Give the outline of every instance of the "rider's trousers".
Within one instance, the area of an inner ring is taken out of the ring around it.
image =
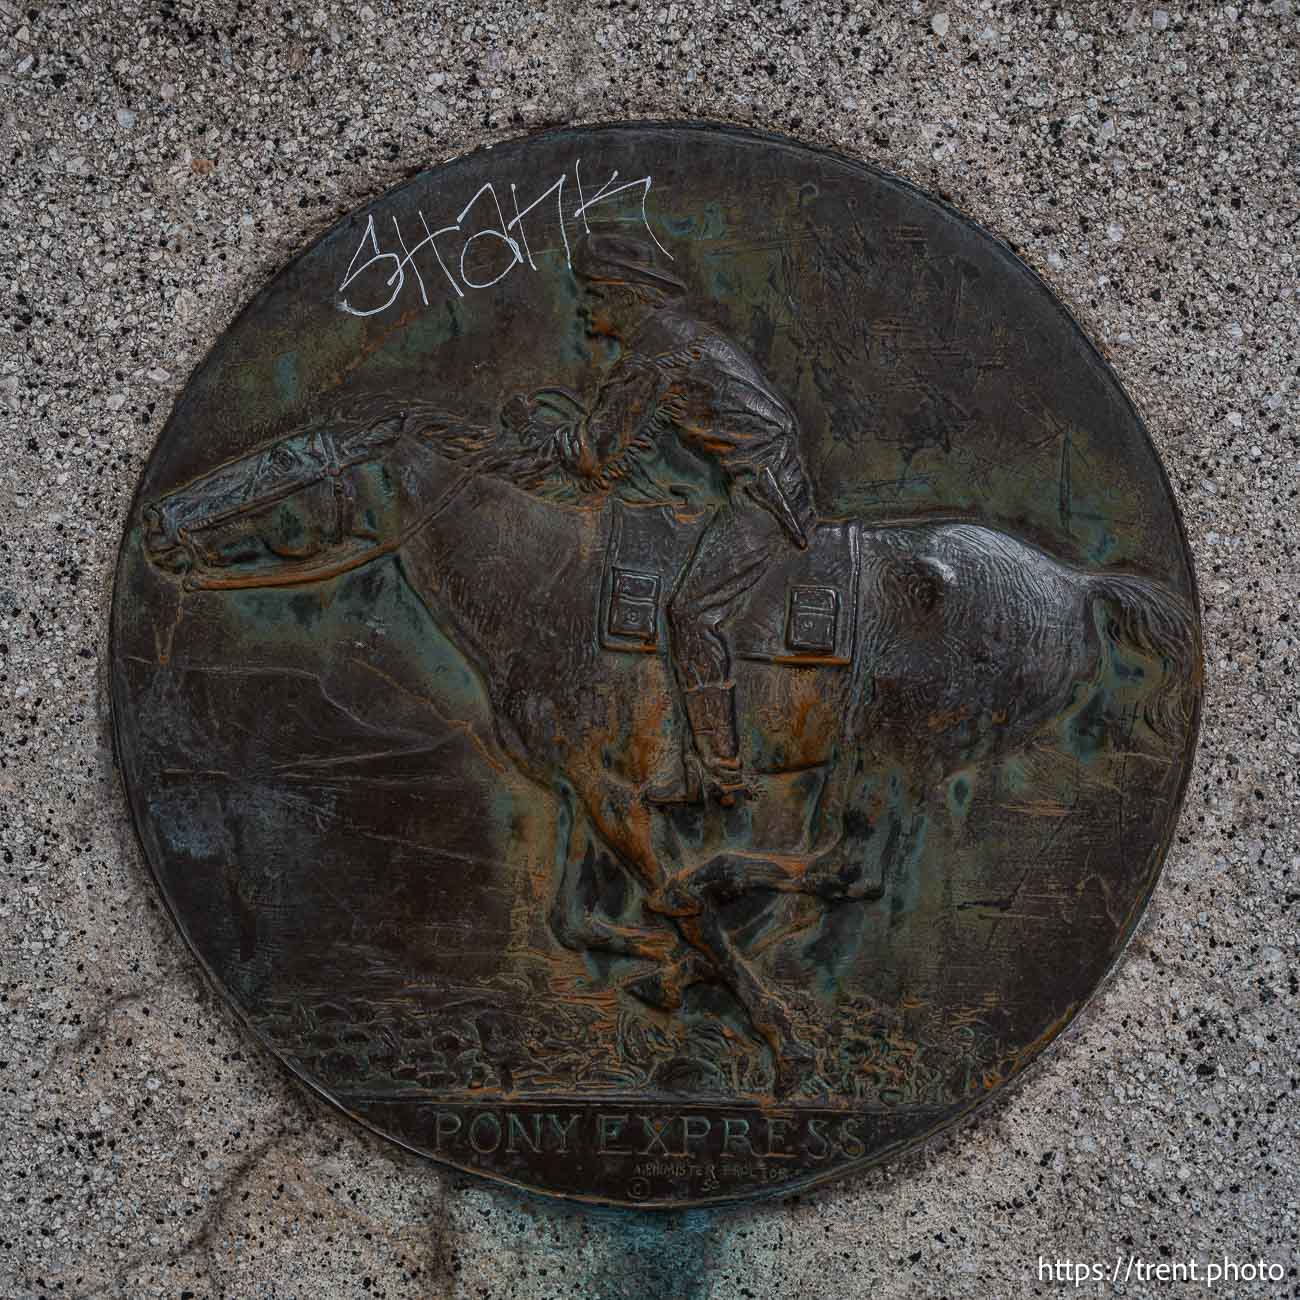
[[[789,534],[770,512],[739,490],[722,506],[706,528],[684,576],[668,605],[671,647],[681,683],[686,690],[725,684],[730,680],[731,656],[726,624],[749,589],[782,548],[796,545]]]

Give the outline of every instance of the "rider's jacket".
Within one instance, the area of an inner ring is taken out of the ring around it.
[[[743,349],[715,326],[669,308],[653,312],[626,342],[624,352],[607,375],[579,432],[578,473],[595,474],[638,440],[658,443],[663,436],[676,437],[687,449],[715,462],[730,485],[741,487],[776,517],[802,546],[813,515],[812,496],[799,453],[796,417]]]

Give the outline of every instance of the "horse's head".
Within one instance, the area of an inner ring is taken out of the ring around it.
[[[164,498],[146,505],[142,513],[142,541],[146,557],[155,566],[169,573],[182,576],[192,568],[193,558],[190,548],[168,532],[165,505],[168,498]]]
[[[299,431],[219,467],[147,504],[142,513],[142,542],[149,561],[167,573],[185,577],[188,584],[203,587],[275,585],[302,580],[304,569],[339,546],[353,535],[360,474],[402,434],[407,412],[399,411],[365,421],[339,419]]]

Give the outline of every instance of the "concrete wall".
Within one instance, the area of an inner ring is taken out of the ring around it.
[[[1039,1275],[1040,1257],[1129,1269],[1128,1295],[1205,1294],[1203,1286],[1137,1280],[1130,1264],[1263,1260],[1288,1270],[1283,1282],[1222,1282],[1215,1295],[1298,1295],[1297,1180],[1297,633],[1300,629],[1300,448],[1297,441],[1297,21],[1290,1],[1176,6],[979,4],[512,3],[416,5],[252,0],[0,0],[0,1026],[0,1297],[661,1297],[1030,1296],[1077,1290]],[[957,1132],[884,1169],[799,1198],[731,1210],[657,1215],[596,1212],[474,1185],[386,1147],[307,1095],[240,1033],[161,911],[127,820],[112,761],[103,670],[112,564],[137,473],[190,369],[267,277],[339,216],[426,164],[542,123],[645,116],[714,118],[777,129],[878,163],[942,195],[1021,250],[1106,350],[1145,416],[1180,496],[1203,583],[1209,680],[1201,751],[1163,884],[1116,978],[1025,1083]]]

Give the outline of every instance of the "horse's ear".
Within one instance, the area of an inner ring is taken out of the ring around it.
[[[388,435],[397,436],[404,430],[406,419],[405,411],[383,418],[373,423],[369,429],[370,433],[383,436]]]

